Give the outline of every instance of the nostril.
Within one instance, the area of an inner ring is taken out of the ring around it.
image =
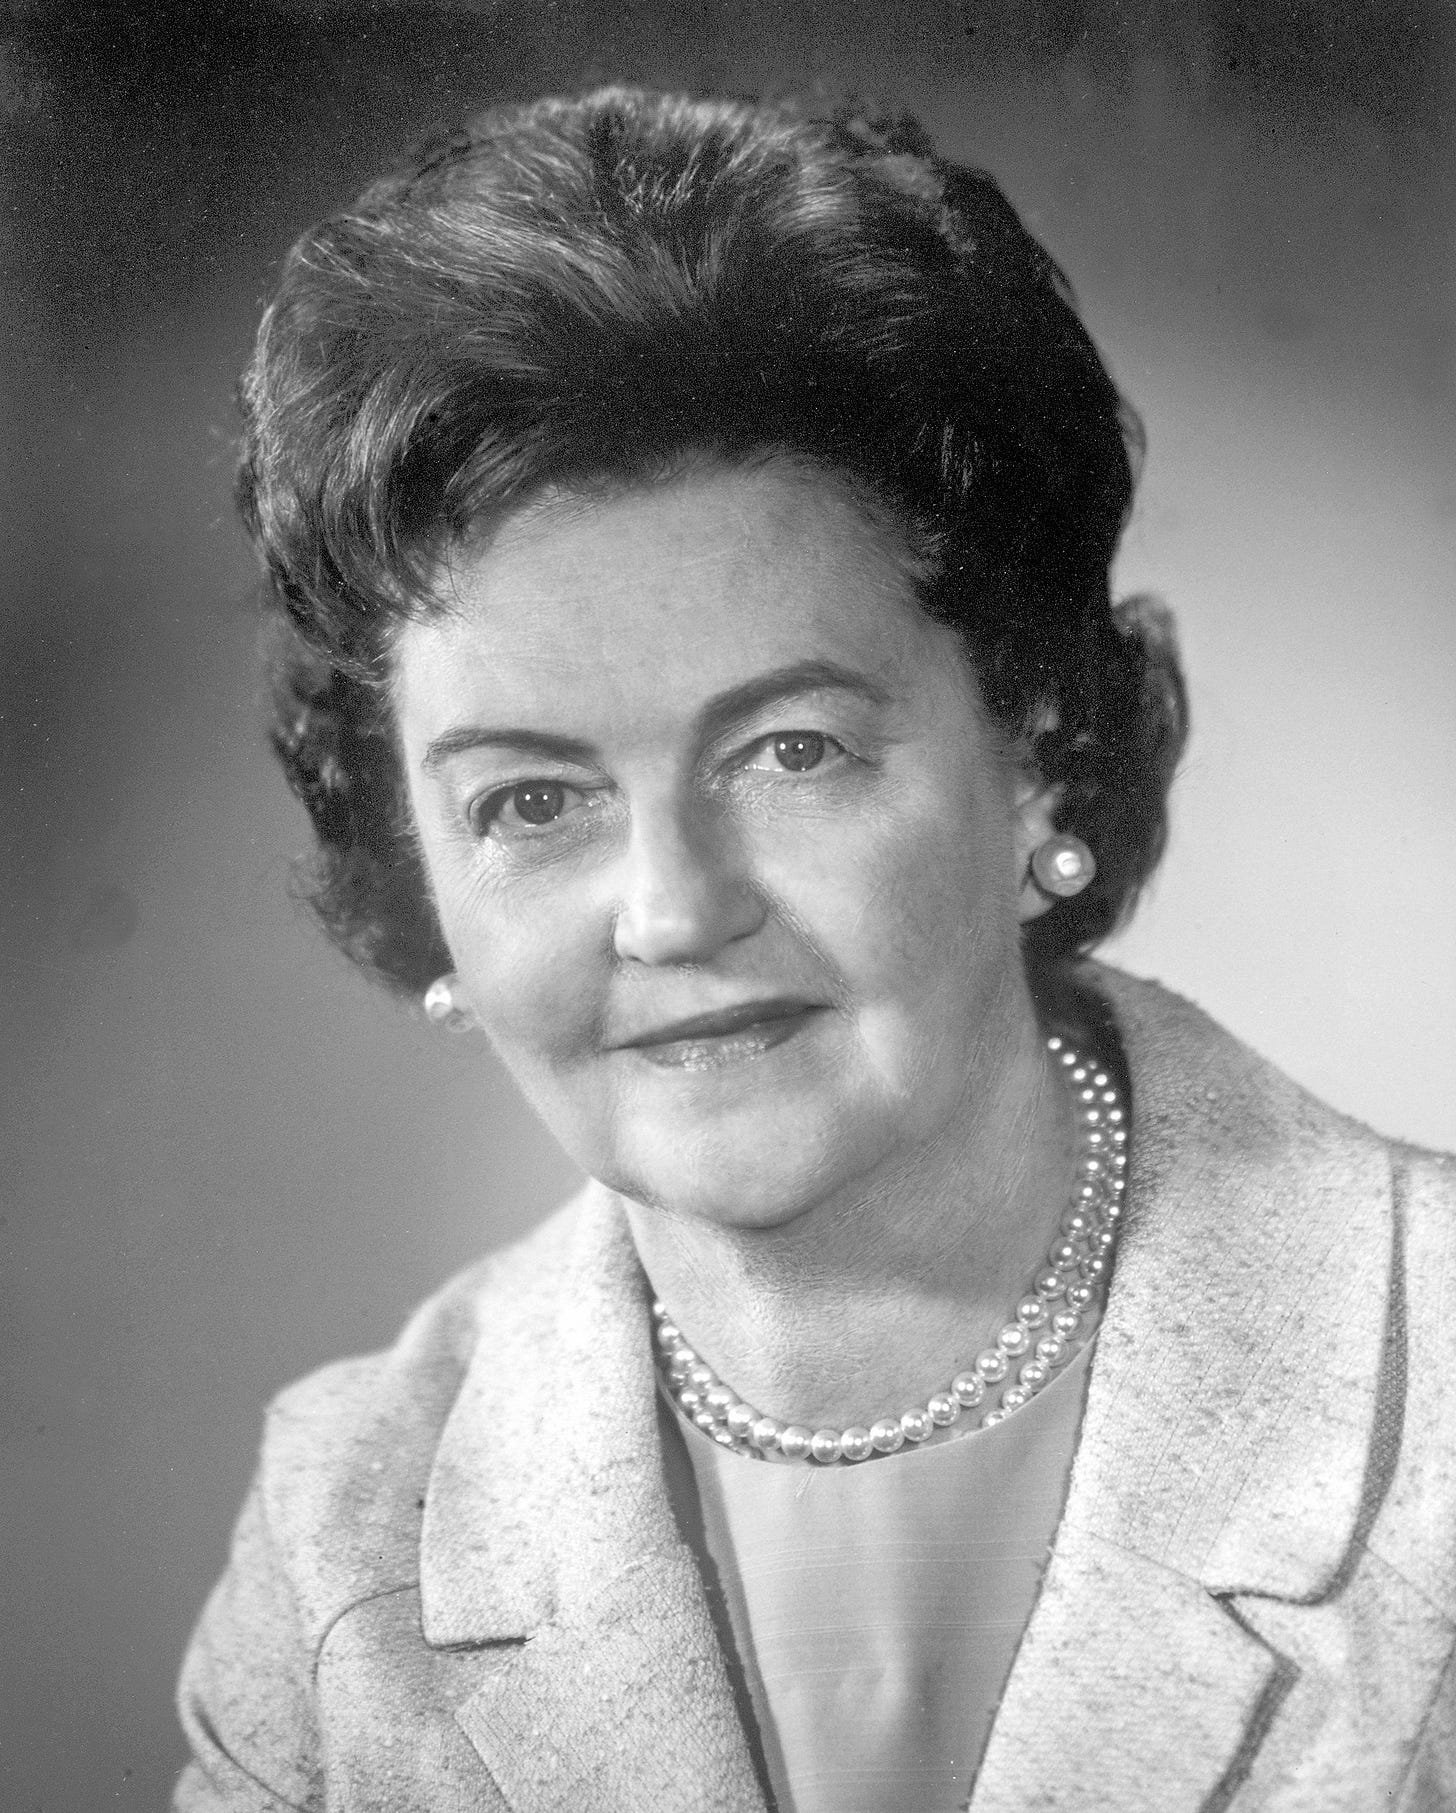
[[[625,858],[621,894],[615,920],[615,944],[618,956],[652,964],[704,963],[726,944],[754,932],[764,919],[764,906],[745,869],[720,847],[695,845],[680,833],[664,837],[635,839]]]

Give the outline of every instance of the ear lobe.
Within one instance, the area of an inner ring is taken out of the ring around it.
[[[1022,770],[1013,792],[1013,836],[1019,885],[1017,901],[1019,921],[1024,924],[1046,913],[1056,901],[1038,886],[1032,872],[1031,864],[1034,853],[1056,830],[1054,819],[1062,789],[1057,785],[1048,786],[1033,772]]]

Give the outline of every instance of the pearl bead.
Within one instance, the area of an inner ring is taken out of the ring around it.
[[[927,1410],[917,1408],[913,1408],[904,1412],[900,1419],[900,1425],[906,1440],[915,1443],[924,1441],[932,1432],[934,1425]]]
[[[1062,1239],[1055,1242],[1049,1250],[1048,1257],[1051,1266],[1060,1271],[1069,1270],[1077,1263],[1078,1251],[1076,1244],[1072,1240]]]
[[[1081,1319],[1080,1310],[1069,1307],[1055,1313],[1052,1318],[1051,1326],[1055,1333],[1065,1339],[1069,1339],[1078,1329]]]
[[[811,1439],[810,1449],[813,1459],[822,1464],[830,1464],[840,1459],[841,1449],[840,1435],[837,1431],[827,1428],[822,1428],[814,1433]]]
[[[949,1393],[937,1393],[929,1398],[926,1408],[933,1423],[939,1427],[947,1426],[955,1421],[959,1416],[961,1407],[957,1399]]]
[[[1019,1385],[1008,1388],[1002,1395],[1001,1406],[1004,1411],[1010,1411],[1021,1407],[1030,1400],[1031,1392]]]
[[[903,1430],[898,1419],[883,1419],[875,1422],[870,1429],[870,1437],[873,1447],[880,1453],[888,1454],[896,1452],[903,1446],[905,1438]]]
[[[803,1459],[808,1457],[812,1451],[813,1435],[808,1428],[798,1425],[791,1425],[781,1430],[779,1437],[779,1449],[790,1459]]]
[[[1047,1038],[1046,1043],[1046,1049],[1052,1053],[1059,1052],[1063,1047],[1063,1039],[1058,1035],[1052,1035]]]
[[[1048,1312],[1044,1303],[1039,1297],[1025,1297],[1018,1305],[1016,1311],[1017,1320],[1026,1328],[1035,1328],[1040,1326],[1046,1321]]]
[[[1056,1335],[1047,1335],[1037,1342],[1035,1350],[1036,1359],[1048,1367],[1055,1367],[1064,1356],[1066,1350],[1064,1341]]]
[[[753,1423],[749,1432],[750,1438],[754,1446],[769,1452],[779,1446],[780,1426],[776,1419],[765,1416],[759,1418]]]
[[[1069,1307],[1080,1310],[1090,1305],[1094,1296],[1094,1291],[1090,1285],[1083,1283],[1077,1283],[1069,1286],[1065,1294]]]
[[[704,1401],[707,1408],[724,1415],[736,1400],[735,1395],[729,1388],[721,1384],[716,1384],[706,1391]]]
[[[874,1450],[870,1430],[860,1426],[853,1426],[843,1431],[840,1440],[841,1457],[848,1462],[859,1462],[868,1458]]]
[[[992,1427],[1004,1421],[1008,1413],[1005,1409],[997,1409],[990,1412],[983,1418],[981,1427],[986,1428]]]
[[[975,1363],[976,1369],[984,1380],[991,1384],[1004,1378],[1007,1368],[1006,1357],[997,1349],[988,1348],[978,1355]]]
[[[729,1448],[734,1447],[734,1438],[727,1429],[720,1425],[712,1429],[712,1439],[720,1445]]]
[[[1019,1323],[1009,1323],[1001,1329],[997,1339],[997,1346],[1005,1353],[1014,1357],[1026,1351],[1030,1338],[1026,1328]]]
[[[1038,1294],[1044,1298],[1054,1298],[1061,1295],[1064,1281],[1054,1269],[1048,1268],[1038,1274],[1034,1281],[1034,1287]]]
[[[1050,1375],[1050,1369],[1041,1359],[1032,1359],[1022,1366],[1018,1376],[1020,1384],[1032,1390],[1037,1389],[1046,1383]]]
[[[705,1433],[711,1434],[715,1428],[717,1420],[711,1412],[704,1409],[700,1409],[693,1413],[692,1420],[695,1426]]]
[[[1093,1218],[1086,1210],[1073,1209],[1063,1216],[1061,1226],[1063,1234],[1069,1238],[1084,1234],[1090,1226]]]
[[[669,1376],[675,1380],[680,1380],[685,1378],[693,1365],[697,1363],[697,1357],[693,1350],[684,1346],[679,1348],[673,1352],[668,1363]]]
[[[651,1313],[655,1319],[664,1319],[668,1313],[665,1305],[660,1299],[654,1298],[650,1304]]]
[[[1073,1081],[1081,1083],[1085,1080],[1088,1074],[1086,1067],[1079,1063],[1071,1071]]]
[[[717,1383],[716,1376],[710,1367],[700,1361],[688,1368],[687,1377],[692,1384],[702,1390],[707,1390]]]
[[[670,1321],[664,1320],[659,1322],[656,1331],[656,1337],[660,1346],[668,1351],[674,1348],[681,1340],[681,1331]]]
[[[981,1401],[985,1390],[985,1382],[978,1373],[971,1372],[961,1372],[952,1380],[951,1389],[959,1402],[966,1408],[973,1407]]]
[[[739,1401],[733,1403],[728,1409],[726,1417],[726,1427],[737,1439],[746,1437],[757,1420],[757,1412],[746,1403]]]
[[[677,1393],[677,1401],[683,1410],[691,1415],[703,1407],[702,1396],[700,1392],[689,1385]]]

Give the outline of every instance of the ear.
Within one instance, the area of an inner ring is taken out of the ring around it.
[[[1031,765],[1018,765],[1013,778],[1013,835],[1018,883],[1018,918],[1023,925],[1047,912],[1056,901],[1036,885],[1031,872],[1031,858],[1036,849],[1055,832],[1055,814],[1061,795],[1061,786],[1046,784]]]

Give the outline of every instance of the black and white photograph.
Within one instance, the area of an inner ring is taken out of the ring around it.
[[[54,1813],[1452,1813],[1456,1791],[1456,15],[1448,0],[821,0],[156,0],[16,0],[0,28],[5,1035],[0,1104],[0,1810]]]

